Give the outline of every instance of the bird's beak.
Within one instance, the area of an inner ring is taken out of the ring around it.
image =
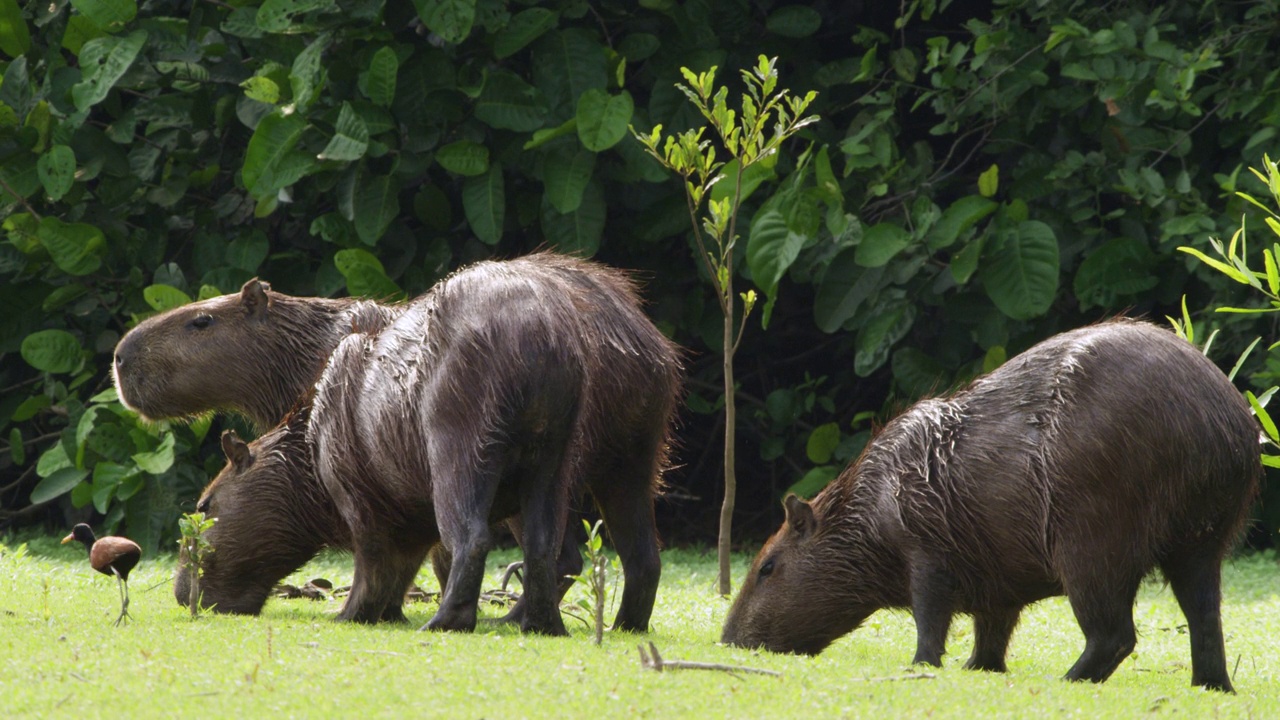
[[[69,534],[61,540],[61,544],[66,544],[74,540],[74,534]]]

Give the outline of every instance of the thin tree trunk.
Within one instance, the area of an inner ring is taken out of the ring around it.
[[[734,346],[733,330],[732,293],[731,288],[724,288],[730,303],[724,315],[724,331],[723,368],[725,409],[724,470],[724,497],[720,515],[718,546],[719,578],[719,592],[723,597],[731,594],[730,554],[732,517],[734,510],[736,490],[735,451],[735,421],[736,417],[733,368]]]

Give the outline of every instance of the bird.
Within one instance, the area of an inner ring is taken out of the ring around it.
[[[111,536],[97,538],[89,525],[81,523],[74,526],[71,533],[61,540],[63,545],[74,540],[82,543],[88,551],[91,566],[100,573],[116,577],[122,600],[121,613],[114,624],[118,626],[129,619],[128,609],[129,601],[127,583],[129,572],[137,565],[142,553],[140,546],[133,541],[123,537]]]

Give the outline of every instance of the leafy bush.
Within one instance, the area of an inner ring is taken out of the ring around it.
[[[989,5],[923,0],[897,4],[756,0],[519,0],[235,0],[229,3],[116,0],[0,0],[0,353],[0,417],[10,448],[0,459],[2,520],[64,522],[61,511],[90,505],[154,550],[221,459],[205,425],[141,425],[108,394],[111,347],[132,323],[148,313],[235,288],[257,274],[296,294],[362,294],[391,298],[417,294],[460,263],[547,246],[642,271],[655,320],[691,350],[690,392],[674,486],[702,501],[673,501],[665,510],[677,537],[711,537],[715,523],[720,317],[695,264],[682,193],[625,129],[683,131],[700,120],[676,88],[682,67],[734,77],[759,55],[776,56],[791,91],[820,93],[809,110],[823,118],[749,181],[734,267],[773,303],[768,330],[749,325],[737,357],[744,455],[760,457],[740,478],[739,514],[761,531],[773,526],[777,495],[803,478],[812,489],[858,452],[870,410],[882,416],[922,394],[956,385],[1052,332],[1120,312],[1170,315],[1185,292],[1194,308],[1235,302],[1236,287],[1173,250],[1227,234],[1252,207],[1235,196],[1243,169],[1276,142],[1274,93],[1280,82],[1269,48],[1277,2],[1084,5],[1008,0]],[[1260,333],[1255,317],[1215,317],[1226,357]],[[1265,386],[1277,368],[1245,368]]]

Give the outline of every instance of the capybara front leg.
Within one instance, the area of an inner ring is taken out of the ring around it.
[[[1235,692],[1227,670],[1221,622],[1220,560],[1216,552],[1210,550],[1166,561],[1161,565],[1188,623],[1188,633],[1190,637],[1193,685],[1226,692]]]
[[[1082,654],[1065,676],[1066,680],[1079,681],[1103,682],[1110,676],[1123,660],[1131,654],[1136,644],[1136,636],[1133,620],[1133,608],[1140,577],[1119,578],[1113,577],[1091,578],[1089,582],[1080,583],[1080,590],[1074,590],[1072,585],[1068,585],[1068,598],[1086,639],[1086,645]]]
[[[967,669],[1001,672],[1007,671],[1005,658],[1009,641],[1018,621],[1021,608],[1002,608],[974,613],[975,640],[972,654],[963,666]]]
[[[403,612],[403,599],[426,555],[426,547],[404,547],[380,539],[365,541],[357,545],[355,553],[355,575],[351,592],[336,620],[369,623],[381,621],[407,622]]]
[[[912,664],[928,664],[939,668],[945,651],[945,642],[954,611],[954,582],[949,572],[939,563],[931,559],[918,560],[911,574],[912,612],[917,631],[917,649]]]

